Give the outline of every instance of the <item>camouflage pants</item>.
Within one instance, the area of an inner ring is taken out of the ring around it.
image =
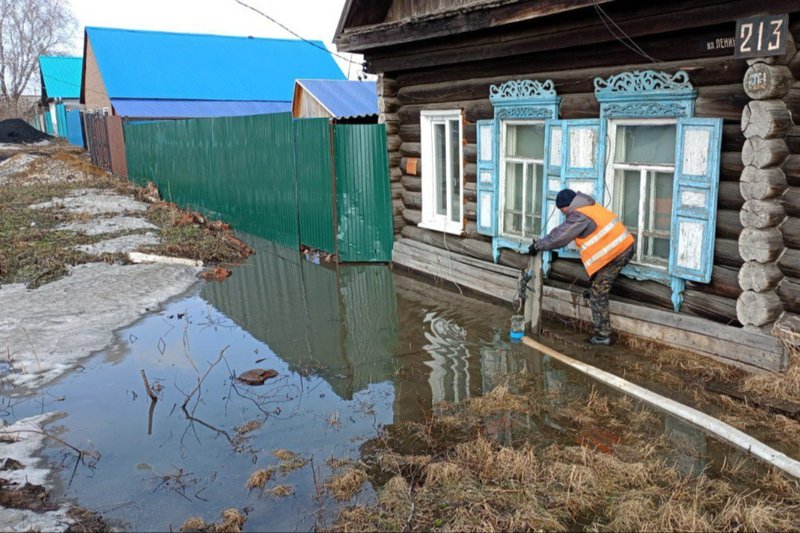
[[[609,294],[613,284],[623,268],[629,263],[633,254],[633,247],[631,247],[594,274],[589,292],[589,302],[592,313],[593,324],[596,335],[606,337],[612,333],[610,322],[609,303]]]

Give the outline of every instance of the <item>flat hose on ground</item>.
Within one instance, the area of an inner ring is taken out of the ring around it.
[[[521,340],[524,344],[565,364],[623,393],[638,399],[658,409],[688,422],[726,442],[751,454],[800,480],[800,462],[795,460],[757,440],[751,436],[711,416],[653,392],[610,373],[574,359],[561,353],[526,336]]]

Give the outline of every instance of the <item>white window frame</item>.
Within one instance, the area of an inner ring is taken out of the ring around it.
[[[437,110],[421,111],[420,117],[421,127],[422,188],[422,218],[418,226],[427,229],[460,235],[464,232],[464,166],[463,143],[463,114],[460,110]],[[433,128],[435,124],[445,124],[445,161],[446,183],[446,213],[442,215],[436,213],[436,192],[434,170]],[[460,191],[458,205],[458,223],[452,220],[452,208],[451,204],[453,179],[452,173],[450,121],[457,120],[459,131],[458,135],[459,147],[458,182],[460,186]]]
[[[523,177],[523,196],[522,235],[509,234],[505,232],[505,212],[506,162],[523,163],[523,169],[526,169],[528,164],[540,164],[542,169],[541,179],[544,183],[545,195],[547,191],[547,170],[544,165],[544,152],[549,149],[547,139],[543,137],[543,156],[541,160],[531,158],[506,156],[507,126],[522,126],[541,125],[543,129],[543,134],[546,134],[545,121],[541,120],[504,120],[500,121],[501,137],[498,162],[499,177],[498,192],[497,234],[503,238],[516,241],[529,241],[531,236],[525,236],[525,215],[524,211],[526,187]],[[534,211],[538,208],[543,210],[542,197],[531,203]],[[544,210],[541,214],[543,227],[546,221]],[[533,234],[532,238],[538,238],[539,234]]]
[[[621,126],[675,126],[677,131],[677,120],[661,118],[644,118],[640,119],[608,119],[608,141],[605,191],[604,205],[609,209],[613,211],[614,188],[616,179],[616,170],[640,170],[640,206],[637,232],[636,252],[630,263],[660,271],[667,272],[669,267],[669,255],[663,264],[644,261],[643,232],[645,221],[645,209],[641,208],[641,198],[646,194],[648,172],[654,172],[671,173],[674,178],[675,168],[675,162],[671,165],[663,165],[651,164],[647,165],[615,163],[617,128]],[[673,191],[676,183],[673,180]]]

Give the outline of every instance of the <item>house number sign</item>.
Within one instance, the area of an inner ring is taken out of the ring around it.
[[[788,32],[788,14],[780,15],[763,15],[737,20],[735,39],[735,58],[752,58],[784,55],[786,51],[786,43]]]

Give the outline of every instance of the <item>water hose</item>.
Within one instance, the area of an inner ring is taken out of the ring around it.
[[[612,374],[567,356],[526,336],[521,340],[524,344],[623,393],[638,399],[657,409],[688,422],[726,442],[757,457],[771,465],[800,480],[800,463],[739,430],[707,414],[660,395]]]

